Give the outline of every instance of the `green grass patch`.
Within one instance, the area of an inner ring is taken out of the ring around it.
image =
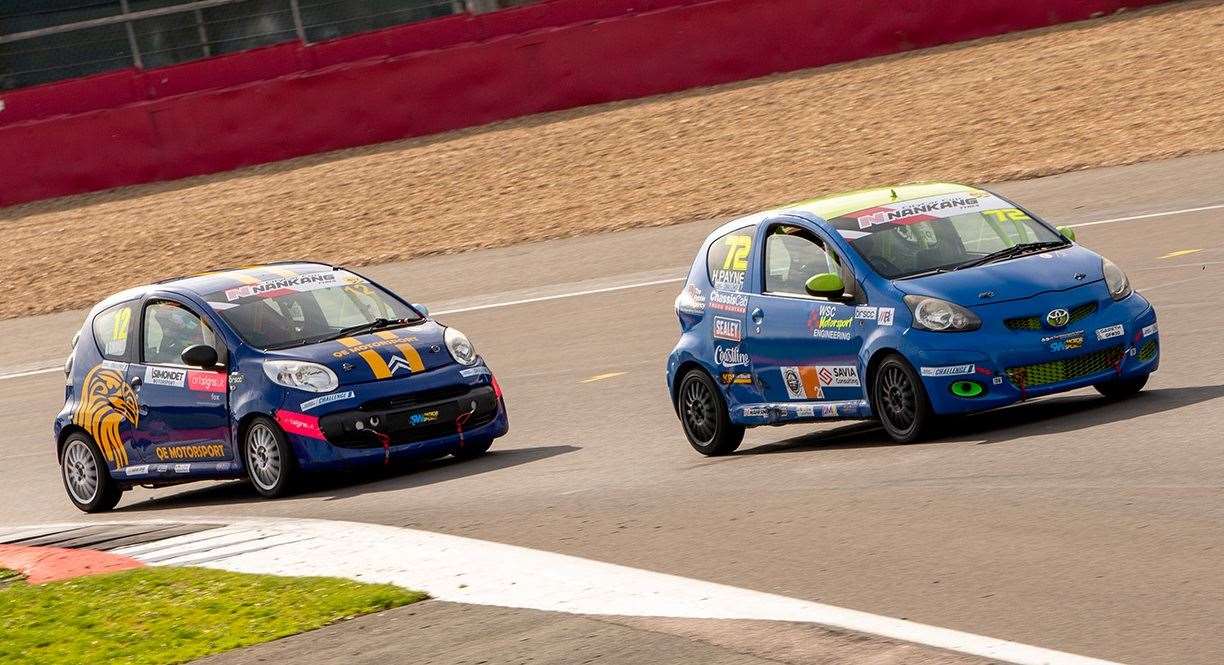
[[[162,664],[177,663],[314,629],[345,619],[425,600],[426,595],[387,585],[372,585],[331,578],[297,578],[241,574],[197,568],[147,568],[42,585],[11,584],[0,587],[0,663],[105,663]]]

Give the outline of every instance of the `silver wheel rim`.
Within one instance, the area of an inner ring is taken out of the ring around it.
[[[69,442],[64,454],[62,468],[68,490],[74,499],[82,504],[87,504],[94,500],[98,492],[100,484],[99,470],[94,457],[87,444],[79,440],[74,440]]]
[[[252,481],[261,489],[266,490],[274,489],[281,475],[282,463],[279,447],[276,441],[275,436],[269,427],[263,424],[255,424],[249,431],[247,437],[247,460]]]

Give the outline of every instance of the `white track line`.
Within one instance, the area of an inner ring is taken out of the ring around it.
[[[1215,204],[1206,206],[1151,213],[1082,223],[1067,225],[1073,228],[1138,220],[1192,213],[1211,210],[1224,209],[1224,204]]]
[[[431,532],[362,523],[304,519],[253,519],[234,520],[226,530],[228,536],[255,535],[265,538],[266,547],[237,549],[232,543],[208,557],[191,546],[206,542],[190,535],[175,539],[175,545],[196,555],[168,560],[166,550],[136,547],[116,550],[155,565],[180,562],[239,572],[297,576],[326,576],[392,584],[429,593],[431,597],[446,601],[589,615],[666,617],[700,619],[764,620],[810,623],[1023,665],[1117,665],[1101,660],[845,608],[539,550]],[[217,523],[202,517],[176,520]]]
[[[493,303],[439,311],[431,314],[444,315],[499,308],[583,296],[599,294],[684,281],[685,277],[676,277],[572,292]],[[1224,203],[1206,206],[1174,210],[1067,225],[1073,228],[1170,216],[1210,210],[1224,209]],[[5,374],[0,374],[0,381],[50,373],[60,370],[60,364],[46,368]]]

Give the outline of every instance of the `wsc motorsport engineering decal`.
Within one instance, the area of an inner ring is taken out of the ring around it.
[[[106,459],[118,469],[128,464],[128,456],[120,434],[120,426],[125,419],[134,428],[138,426],[139,416],[139,401],[137,395],[120,372],[98,365],[90,370],[83,381],[82,394],[72,418],[74,424],[83,428],[95,441]]]

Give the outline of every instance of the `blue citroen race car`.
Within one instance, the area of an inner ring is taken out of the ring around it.
[[[990,191],[954,184],[934,183],[862,191],[807,202],[735,220],[714,231],[702,245],[675,306],[683,333],[668,362],[668,385],[685,433],[693,448],[706,455],[726,454],[738,448],[746,427],[841,418],[878,418],[888,436],[899,442],[911,442],[928,432],[935,417],[991,409],[1038,396],[1092,386],[1107,397],[1120,398],[1139,392],[1160,361],[1156,314],[1114,263],[1075,243],[1073,229],[1055,229],[1021,207]]]
[[[204,479],[248,478],[261,496],[276,497],[289,491],[298,472],[328,470],[355,463],[385,463],[396,457],[478,456],[509,429],[501,387],[463,333],[432,321],[424,307],[410,304],[365,277],[344,269],[316,263],[285,263],[209,273],[131,289],[109,297],[90,310],[66,365],[65,405],[54,421],[54,433],[66,491],[76,507],[88,512],[111,510],[124,490],[137,485],[160,486]]]

